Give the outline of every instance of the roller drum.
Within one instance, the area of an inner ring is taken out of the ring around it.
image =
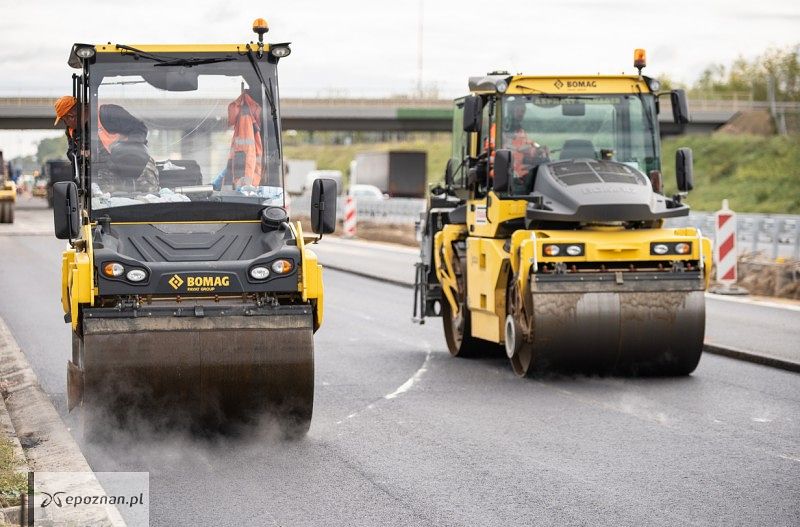
[[[656,281],[613,289],[606,284],[560,284],[545,291],[531,291],[526,305],[530,306],[529,333],[525,342],[517,342],[517,352],[510,348],[509,354],[515,371],[520,375],[548,370],[647,375],[687,375],[695,369],[702,353],[705,325],[705,301],[702,289],[665,286],[661,291]],[[507,332],[514,333],[511,321],[507,321]],[[575,292],[579,288],[595,290]]]
[[[206,423],[255,420],[266,411],[307,430],[312,415],[314,378],[312,319],[310,313],[272,316],[221,316],[201,318],[186,317],[84,318],[79,368],[82,372],[83,404],[91,408],[105,407],[121,417],[130,410],[142,411],[150,414],[173,413]]]

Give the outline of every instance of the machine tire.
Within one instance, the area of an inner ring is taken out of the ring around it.
[[[507,315],[504,327],[505,339],[505,350],[513,371],[518,377],[526,377],[529,372],[538,371],[534,356],[534,351],[531,342],[527,341],[521,317],[525,315],[517,305],[518,295],[515,282],[510,282],[506,292]]]
[[[465,358],[475,357],[486,351],[486,348],[490,346],[490,343],[472,337],[471,332],[469,311],[463,303],[461,309],[462,316],[457,318],[453,316],[451,307],[449,301],[442,301],[442,315],[445,337],[450,354],[454,357]]]
[[[462,260],[457,257],[452,264],[455,269],[458,288],[456,299],[458,301],[461,315],[457,318],[453,316],[452,309],[448,300],[443,298],[441,315],[443,322],[445,337],[450,354],[454,357],[465,358],[473,358],[495,356],[503,352],[503,345],[473,337],[471,331],[471,318],[466,299],[466,271],[462,269]]]
[[[2,202],[0,205],[0,223],[11,223],[14,219],[9,216],[12,214],[11,209],[11,204],[8,202]]]

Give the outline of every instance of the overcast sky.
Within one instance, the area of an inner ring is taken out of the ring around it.
[[[224,43],[251,40],[250,22],[260,15],[270,23],[269,42],[292,41],[293,55],[281,62],[280,75],[282,97],[349,96],[377,97],[412,93],[418,84],[418,37],[421,1],[385,2],[355,0],[326,1],[294,0],[258,3],[206,0],[180,2],[141,0],[134,2],[59,0],[0,0],[0,96],[68,94],[71,71],[65,63],[72,42],[167,43]],[[637,47],[647,48],[650,75],[666,74],[679,81],[692,82],[710,62],[729,63],[740,55],[752,58],[771,46],[785,47],[800,42],[800,0],[536,0],[497,2],[466,0],[423,0],[423,83],[427,90],[435,87],[444,98],[465,93],[467,77],[496,69],[543,74],[632,72],[632,50]],[[10,156],[29,152],[41,133],[0,132],[0,147]]]

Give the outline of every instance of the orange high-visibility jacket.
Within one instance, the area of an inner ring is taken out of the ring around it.
[[[229,158],[229,174],[225,181],[232,181],[235,188],[247,185],[259,186],[262,178],[263,156],[263,151],[261,131],[261,106],[254,101],[246,92],[228,105],[228,125],[233,127],[233,136]]]

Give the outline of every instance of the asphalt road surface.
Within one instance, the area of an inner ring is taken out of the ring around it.
[[[787,304],[780,308],[773,307],[774,302],[757,303],[746,298],[718,295],[707,295],[706,310],[706,342],[767,355],[792,362],[800,362],[800,306]],[[414,265],[419,259],[418,250],[390,244],[365,243],[361,241],[326,238],[323,242],[312,247],[318,253],[322,264],[349,270],[369,276],[377,276],[401,284],[414,285]]]
[[[316,408],[309,436],[296,443],[280,441],[268,424],[233,437],[196,437],[182,429],[153,433],[145,423],[135,432],[118,431],[104,444],[82,444],[89,462],[96,471],[150,471],[151,525],[739,525],[796,525],[800,514],[800,375],[706,354],[692,377],[669,379],[570,377],[516,378],[504,358],[454,359],[447,354],[438,319],[420,327],[410,323],[410,290],[331,270],[326,271],[326,322],[316,337]],[[63,321],[58,292],[61,243],[45,235],[0,236],[0,311],[58,409],[64,413],[65,367],[69,354],[69,329]]]

